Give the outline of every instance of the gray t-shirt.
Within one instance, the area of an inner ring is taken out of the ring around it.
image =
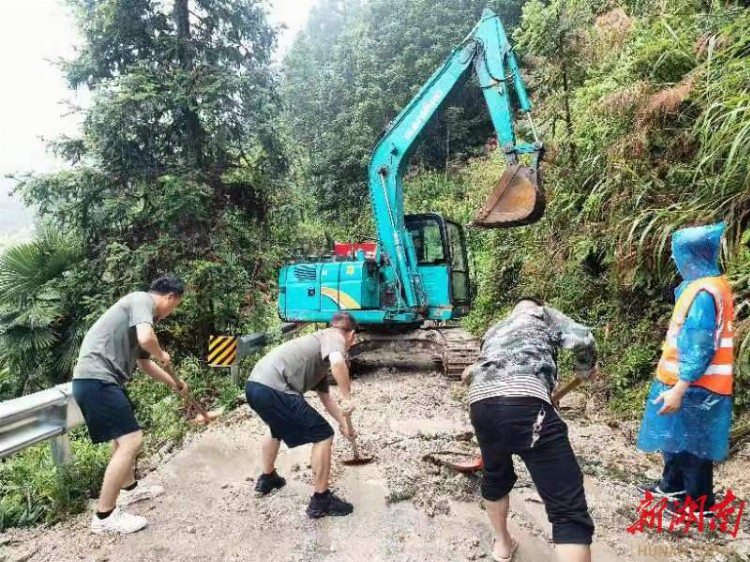
[[[136,369],[137,359],[147,359],[150,355],[138,345],[136,330],[138,324],[154,324],[154,301],[147,292],[135,292],[125,296],[107,310],[89,329],[83,340],[73,375],[73,379],[98,379],[123,385],[131,379]]]
[[[329,390],[327,378],[330,354],[337,351],[346,356],[345,338],[338,328],[329,328],[288,341],[273,349],[257,363],[250,374],[249,381],[260,383],[279,391],[291,394],[302,394],[310,390],[325,392]]]

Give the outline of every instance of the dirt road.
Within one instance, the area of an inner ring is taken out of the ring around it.
[[[333,475],[334,488],[355,504],[355,513],[348,517],[309,521],[304,512],[311,488],[308,464],[309,446],[291,450],[282,447],[278,469],[288,480],[288,486],[266,498],[255,498],[253,488],[258,471],[257,442],[265,429],[245,406],[227,416],[225,420],[193,436],[176,455],[147,476],[146,481],[164,485],[165,497],[133,506],[131,510],[149,517],[150,527],[128,537],[92,536],[88,531],[88,513],[50,528],[11,531],[3,538],[6,560],[135,560],[354,561],[454,561],[486,559],[491,543],[490,527],[480,506],[477,479],[454,474],[421,461],[423,454],[441,449],[474,451],[463,388],[435,374],[380,371],[363,376],[354,383],[360,406],[354,417],[361,436],[361,448],[378,456],[376,462],[362,467],[344,467],[339,461],[349,455],[349,446],[337,437]],[[579,395],[571,397],[563,414],[568,420],[572,441],[587,475],[587,494],[597,528],[594,560],[599,562],[663,560],[745,560],[742,553],[750,552],[750,540],[745,532],[734,541],[674,540],[657,534],[631,536],[624,529],[636,519],[637,493],[629,478],[655,472],[659,462],[637,454],[627,440],[633,429],[597,418],[599,407]],[[527,475],[520,464],[518,485],[512,496],[513,532],[520,540],[518,562],[544,562],[554,560],[547,518]],[[719,478],[747,497],[747,482],[741,471],[745,458],[719,472]]]

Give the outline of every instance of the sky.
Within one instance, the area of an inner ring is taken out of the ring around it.
[[[53,62],[59,59],[72,57],[80,40],[63,0],[0,0],[0,128],[0,235],[30,230],[34,218],[16,199],[7,195],[15,182],[4,177],[9,174],[52,171],[63,164],[45,150],[45,142],[61,135],[75,135],[78,127],[78,118],[69,115],[69,103],[80,104],[85,102],[86,93],[68,91],[60,72]],[[297,32],[305,25],[309,11],[317,0],[270,0],[269,21],[287,26],[280,35],[277,59],[289,48]]]

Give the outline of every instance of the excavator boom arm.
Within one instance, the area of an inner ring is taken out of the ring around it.
[[[514,91],[519,109],[529,114],[531,106],[515,57],[502,24],[497,16],[490,10],[485,10],[480,21],[462,43],[453,51],[445,62],[431,77],[391,124],[374,149],[369,168],[369,186],[378,234],[382,249],[391,267],[386,272],[387,280],[401,287],[399,306],[415,309],[426,307],[426,298],[417,269],[416,253],[404,222],[403,188],[402,179],[418,137],[443,104],[452,91],[461,83],[468,72],[473,68],[483,92],[498,139],[510,169],[518,168],[518,155],[526,153],[541,154],[542,145],[535,139],[534,144],[518,143],[516,139],[510,90]],[[504,192],[515,180],[516,174],[501,185]]]

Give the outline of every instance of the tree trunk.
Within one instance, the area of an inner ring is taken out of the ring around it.
[[[564,94],[563,98],[565,114],[566,128],[568,139],[568,145],[571,163],[571,166],[574,170],[577,166],[576,157],[576,147],[573,138],[573,126],[569,100],[570,95],[567,63],[564,50],[561,49],[562,55],[562,66],[563,86]]]
[[[180,107],[181,128],[184,135],[183,145],[186,166],[193,171],[201,170],[203,163],[203,132],[198,115],[195,110],[197,103],[192,93],[188,91],[185,97],[186,101]],[[178,59],[180,68],[188,79],[186,87],[190,89],[193,67],[193,56],[191,40],[189,0],[175,0],[173,15],[177,27],[178,49]]]
[[[563,100],[565,115],[566,129],[571,168],[575,169],[577,167],[576,158],[576,148],[573,139],[573,126],[570,105],[570,90],[567,53],[565,42],[567,38],[563,33],[557,37],[558,45],[558,51],[560,58],[563,83]],[[561,28],[565,29],[562,19],[565,17],[562,11],[564,8],[557,13],[557,21]]]

